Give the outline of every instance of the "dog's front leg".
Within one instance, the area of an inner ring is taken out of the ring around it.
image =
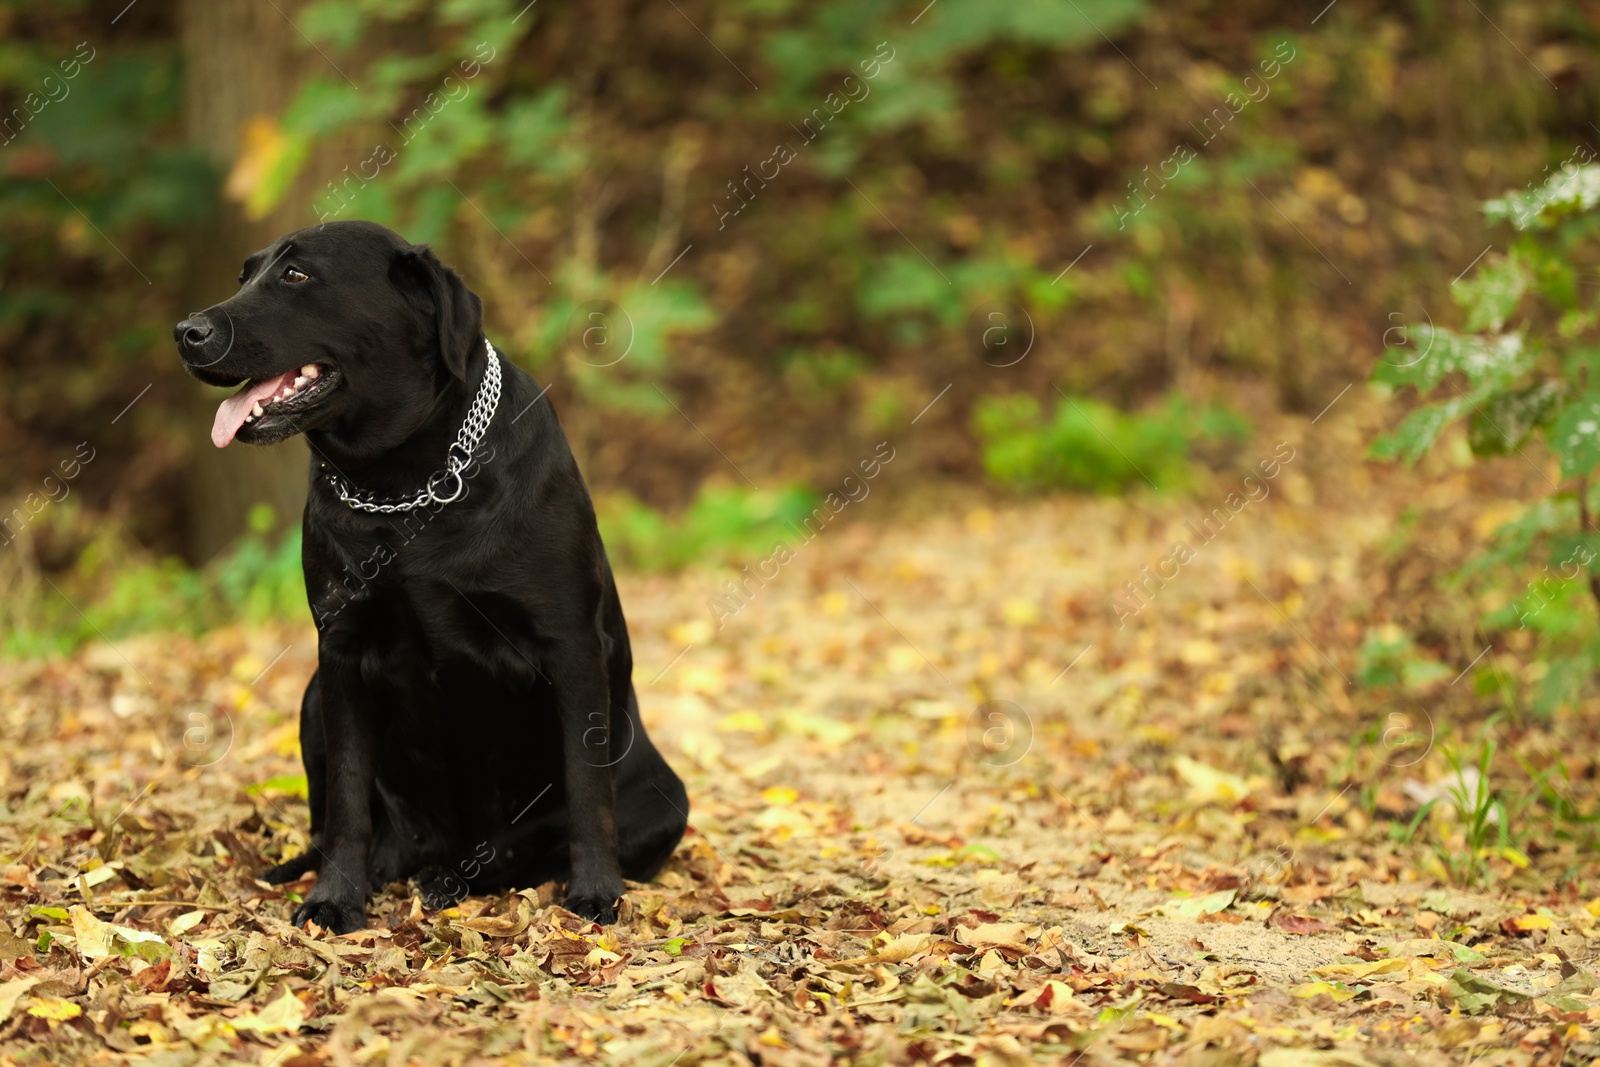
[[[376,714],[360,680],[358,666],[324,656],[319,666],[320,700],[324,730],[326,822],[322,829],[324,855],[316,884],[292,917],[296,926],[310,920],[335,933],[346,933],[364,927],[369,885],[368,862],[372,838],[371,799],[374,784],[376,741]]]
[[[616,922],[616,904],[624,892],[619,856],[610,750],[611,708],[606,666],[597,634],[582,634],[564,641],[551,665],[558,700],[566,791],[570,868],[565,908],[581,916],[605,924]]]

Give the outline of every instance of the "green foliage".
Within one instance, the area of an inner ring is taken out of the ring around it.
[[[1368,687],[1401,686],[1413,690],[1424,689],[1439,680],[1450,676],[1450,669],[1417,648],[1413,638],[1393,627],[1380,627],[1369,632],[1357,654],[1357,679]]]
[[[1468,440],[1473,453],[1480,456],[1510,455],[1522,447],[1539,427],[1549,424],[1566,399],[1568,388],[1564,381],[1548,379],[1489,396],[1475,411],[1468,422]]]
[[[1519,230],[1543,230],[1558,226],[1566,218],[1588,212],[1600,203],[1600,169],[1587,166],[1577,166],[1568,161],[1560,170],[1537,189],[1526,192],[1510,191],[1503,197],[1489,200],[1484,205],[1485,215],[1492,222],[1510,222]]]
[[[393,151],[391,163],[350,162],[364,176],[318,197],[317,214],[380,221],[422,241],[442,239],[462,209],[461,196],[447,183],[471,181],[473,206],[512,244],[542,204],[574,202],[589,193],[583,174],[616,168],[595,139],[593,104],[579,99],[574,81],[537,76],[512,60],[519,45],[547,15],[542,9],[492,0],[453,4],[433,12],[433,46],[425,52],[372,51],[372,39],[415,40],[397,29],[416,18],[415,6],[370,0],[321,0],[306,7],[302,28],[320,48],[360,63],[351,80],[320,72],[306,81],[280,117],[281,140],[265,162],[253,203],[263,211],[282,201],[316,143],[376,132]],[[962,105],[956,85],[963,58],[990,47],[1079,48],[1133,22],[1147,7],[1141,0],[1033,0],[997,6],[982,0],[948,0],[908,29],[902,9],[886,0],[835,0],[812,9],[784,3],[757,5],[737,16],[756,37],[753,50],[772,66],[774,90],[751,102],[749,118],[759,118],[760,138],[788,137],[794,121],[832,97],[838,108],[824,113],[825,136],[796,138],[807,167],[836,178],[873,145],[912,125],[942,126]],[[671,410],[662,392],[673,336],[709,330],[720,318],[697,284],[682,277],[650,283],[576,259],[542,266],[552,284],[530,342],[507,349],[541,367],[564,357],[583,399],[601,407],[660,414]],[[885,190],[841,200],[832,210],[840,229],[815,245],[859,275],[854,303],[866,322],[886,320],[901,343],[921,343],[935,331],[959,337],[969,306],[984,299],[1024,299],[1045,312],[1071,299],[1072,285],[1052,286],[1053,273],[998,250],[943,263],[903,248],[879,252],[871,235]],[[630,345],[626,362],[608,366],[574,344],[572,325],[600,301],[626,313],[612,328],[619,347]],[[801,336],[777,351],[830,354],[838,349]],[[762,192],[753,208],[771,207],[779,194]],[[834,366],[817,368],[819,382],[837,375]]]
[[[1468,331],[1500,331],[1528,288],[1531,280],[1527,267],[1514,250],[1510,255],[1493,260],[1471,277],[1452,283],[1452,293],[1466,314]]]
[[[119,303],[104,309],[49,286],[62,268],[50,260],[78,256],[103,264],[114,278],[143,292],[147,284],[108,241],[145,227],[178,229],[200,221],[213,203],[219,175],[194,148],[173,144],[160,133],[179,114],[183,85],[178,57],[170,50],[116,48],[102,41],[97,45],[7,43],[0,55],[0,97],[10,101],[2,114],[14,122],[5,132],[6,173],[0,183],[0,307],[0,324],[70,311],[89,335],[122,339],[135,329]],[[11,105],[40,90],[48,76],[59,94],[18,131]],[[142,260],[142,272],[160,277],[163,267],[177,267],[171,257]],[[76,76],[62,78],[59,62],[76,62]]]
[[[1371,447],[1374,457],[1414,462],[1429,451],[1449,426],[1465,418],[1470,452],[1481,459],[1519,453],[1540,439],[1558,461],[1562,477],[1577,484],[1535,504],[1496,531],[1485,551],[1461,569],[1456,580],[1477,590],[1498,591],[1480,620],[1490,632],[1530,628],[1538,637],[1542,664],[1529,707],[1545,715],[1576,700],[1600,663],[1600,634],[1595,630],[1588,575],[1600,546],[1600,536],[1579,521],[1596,504],[1589,478],[1600,464],[1600,381],[1590,377],[1596,354],[1590,334],[1600,316],[1600,305],[1576,283],[1582,273],[1593,270],[1594,208],[1600,204],[1600,167],[1572,165],[1570,161],[1537,188],[1489,201],[1484,210],[1492,221],[1508,221],[1522,233],[1506,253],[1490,253],[1471,275],[1450,286],[1467,328],[1462,334],[1429,324],[1401,333],[1373,374],[1374,383],[1393,388],[1413,387],[1424,402]],[[1516,576],[1528,574],[1542,556],[1550,561],[1518,590]]]
[[[658,387],[670,366],[669,352],[675,337],[702,331],[715,323],[716,315],[694,285],[668,280],[651,285],[610,277],[596,277],[581,287],[581,291],[615,294],[579,300],[574,289],[566,288],[552,299],[532,345],[532,361],[539,363],[556,359],[568,351],[574,356],[569,365],[572,383],[585,400],[606,408],[668,414],[673,409],[667,395]]]
[[[1591,391],[1576,399],[1563,410],[1555,423],[1551,436],[1560,460],[1563,477],[1585,476],[1590,473],[1600,461],[1600,395]]]
[[[274,545],[265,533],[274,525],[270,507],[259,506],[251,511],[250,530],[226,553],[204,568],[195,571],[174,558],[151,561],[129,553],[116,537],[109,535],[90,542],[61,588],[45,591],[26,613],[23,623],[8,631],[0,648],[6,655],[29,656],[63,654],[94,638],[112,639],[149,631],[199,632],[230,623],[259,623],[269,619],[309,619],[301,565],[301,538],[297,529]]]
[[[811,490],[793,486],[779,491],[761,491],[737,487],[706,486],[682,514],[672,518],[624,493],[602,500],[597,511],[601,533],[613,564],[644,570],[672,570],[699,560],[733,561],[769,556],[778,544],[793,544],[799,537],[800,524],[811,515],[821,499]]]
[[[1448,797],[1460,822],[1465,848],[1453,849],[1442,843],[1434,845],[1435,852],[1457,884],[1478,885],[1485,881],[1488,871],[1486,860],[1493,855],[1505,855],[1508,850],[1517,849],[1518,840],[1513,821],[1518,812],[1493,790],[1489,779],[1497,745],[1486,736],[1480,742],[1475,761],[1469,764],[1452,746],[1443,746],[1443,753],[1453,775],[1447,785]],[[1523,794],[1522,802],[1531,799],[1532,794]],[[1431,804],[1424,807],[1422,815],[1427,814]]]
[[[453,4],[433,15],[451,43],[422,54],[384,52],[368,59],[357,89],[344,79],[320,75],[307,80],[281,119],[288,146],[268,174],[264,208],[278,203],[312,143],[388,124],[381,147],[356,167],[362,177],[324,193],[314,205],[319,217],[364,218],[387,224],[420,241],[443,241],[463,207],[463,194],[448,184],[471,174],[473,207],[502,239],[527,224],[530,206],[567,199],[584,165],[590,162],[567,83],[528,86],[512,61],[517,43],[538,22],[540,12],[496,1]],[[672,410],[660,386],[669,367],[668,349],[678,335],[705,331],[719,320],[697,285],[681,276],[650,284],[623,272],[603,272],[582,261],[547,265],[541,282],[552,283],[530,343],[507,350],[540,366],[570,355],[571,381],[584,400],[599,407],[660,414]],[[307,9],[308,33],[337,49],[352,48],[368,33],[412,17],[412,11],[386,3],[323,0]],[[600,304],[610,308],[599,327],[589,321]],[[578,341],[601,336],[604,348]]]
[[[267,534],[275,522],[270,507],[259,505],[251,511],[250,529],[229,551],[202,569],[191,569],[175,558],[148,560],[130,552],[113,534],[91,541],[58,591],[48,590],[21,615],[23,621],[6,633],[0,652],[14,656],[62,655],[95,638],[116,639],[144,632],[202,632],[219,626],[279,620],[310,621],[301,565],[301,538],[298,528],[274,543]],[[758,491],[737,487],[706,487],[683,513],[669,516],[623,493],[600,500],[597,518],[613,564],[649,571],[673,570],[698,561],[745,561],[769,556],[778,544],[797,544],[801,525],[821,502],[815,491],[793,486],[777,491]]]
[[[882,131],[922,122],[935,122],[950,112],[958,91],[949,71],[951,60],[995,44],[1073,49],[1103,39],[1102,35],[1124,28],[1147,9],[1143,0],[1015,0],[999,4],[986,0],[941,0],[937,17],[920,18],[908,31],[903,6],[883,0],[833,0],[817,6],[803,23],[772,32],[763,51],[781,77],[775,100],[785,108],[807,101],[817,82],[832,72],[844,70],[869,55],[878,41],[891,41],[897,57],[884,73],[881,90],[863,102],[860,124]]]
[[[861,312],[870,319],[881,318],[900,313],[921,312],[945,317],[952,321],[959,321],[962,312],[959,303],[951,299],[950,284],[934,265],[913,252],[895,252],[886,257],[878,270],[871,271],[863,280],[859,292]]]
[[[1164,492],[1186,487],[1192,480],[1190,456],[1195,445],[1205,442],[1248,436],[1249,421],[1225,408],[1209,407],[1197,411],[1175,394],[1149,413],[1124,413],[1089,397],[1063,397],[1053,417],[1047,417],[1037,399],[1027,394],[985,397],[976,405],[973,424],[982,445],[985,472],[999,484],[1026,490],[1070,489],[1112,494],[1143,483]]]
[[[795,349],[785,353],[784,379],[786,384],[801,397],[812,400],[838,396],[866,373],[870,366],[868,360],[858,352],[834,346],[820,346],[816,349]]]

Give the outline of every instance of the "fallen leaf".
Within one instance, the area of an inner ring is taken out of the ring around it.
[[[174,937],[178,937],[197,926],[205,918],[206,912],[202,910],[194,910],[182,914],[172,919],[168,924],[169,934]]]
[[[1162,911],[1172,917],[1194,921],[1203,916],[1223,911],[1233,904],[1237,895],[1237,890],[1229,889],[1198,896],[1171,900],[1162,906]]]
[[[86,959],[138,956],[152,962],[170,954],[171,949],[160,935],[102,921],[96,918],[84,906],[73,906],[70,914],[79,954]]]
[[[1042,1011],[1061,1012],[1069,1006],[1080,1007],[1084,1006],[1076,998],[1071,987],[1056,979],[1049,979],[1041,985],[1011,1000],[1011,1006],[1015,1008],[1026,1007],[1035,1007]]]
[[[1396,958],[1351,964],[1335,964],[1322,966],[1314,969],[1309,973],[1322,977],[1342,977],[1352,979],[1359,979],[1378,975],[1410,972],[1412,961],[1404,958]]]
[[[0,984],[0,1023],[9,1018],[19,998],[42,979],[36,977],[26,977],[17,979]]]
[[[285,985],[281,996],[259,1012],[247,1013],[230,1020],[233,1029],[263,1033],[293,1033],[299,1030],[307,1018],[307,1011],[304,1004]]]
[[[879,949],[872,958],[884,962],[901,962],[926,950],[935,939],[931,934],[905,934],[894,938]]]
[[[1215,768],[1186,756],[1180,755],[1174,758],[1173,768],[1176,773],[1190,788],[1190,799],[1199,804],[1221,804],[1230,805],[1246,798],[1252,792],[1249,783],[1241,777]]]
[[[1220,998],[1215,995],[1203,992],[1197,986],[1174,982],[1164,982],[1157,988],[1164,995],[1176,1000],[1180,1000],[1196,1004],[1207,1004],[1216,1003]]]
[[[60,1025],[61,1022],[80,1016],[82,1012],[81,1006],[73,1002],[60,998],[45,996],[41,997],[35,996],[27,1009],[27,1014],[47,1020],[52,1028]]]
[[[1338,1003],[1352,999],[1358,995],[1358,991],[1348,989],[1338,985],[1324,981],[1313,981],[1304,983],[1291,990],[1291,996],[1301,999],[1307,999],[1320,995],[1327,995],[1331,997]]]
[[[1547,916],[1539,914],[1530,913],[1511,917],[1501,922],[1500,926],[1509,935],[1525,934],[1538,930],[1550,930],[1554,925],[1553,921]]]
[[[957,929],[955,938],[958,943],[979,950],[1002,948],[1027,951],[1029,942],[1038,939],[1042,932],[1042,927],[1019,923],[985,923],[975,927],[962,927]]]
[[[530,926],[530,915],[526,902],[520,902],[516,910],[510,915],[488,916],[480,916],[470,919],[458,921],[455,925],[466,928],[488,937],[507,938],[520,934]]]
[[[1318,918],[1302,916],[1283,910],[1273,912],[1267,919],[1266,926],[1288,933],[1299,935],[1311,935],[1335,932],[1337,927]]]

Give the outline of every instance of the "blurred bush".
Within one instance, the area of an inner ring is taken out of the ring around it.
[[[9,575],[8,585],[21,594],[10,602],[1,652],[7,655],[29,656],[65,653],[93,638],[111,639],[144,631],[200,632],[217,626],[262,622],[269,619],[309,619],[301,565],[301,541],[298,530],[272,544],[267,533],[275,523],[270,507],[260,506],[251,512],[249,529],[230,551],[201,569],[193,568],[173,556],[154,560],[128,543],[124,533],[111,526],[89,543],[71,570],[42,585]],[[19,555],[7,557],[8,570],[26,563]]]
[[[1538,442],[1557,460],[1564,485],[1549,480],[1551,495],[1510,509],[1515,517],[1492,524],[1485,545],[1453,578],[1486,605],[1478,623],[1487,633],[1530,636],[1538,663],[1527,687],[1517,686],[1490,665],[1479,670],[1482,689],[1501,692],[1511,705],[1547,715],[1575,700],[1600,667],[1600,631],[1592,623],[1600,597],[1600,530],[1593,519],[1600,495],[1593,478],[1600,465],[1600,300],[1579,282],[1600,267],[1594,239],[1600,232],[1600,169],[1587,150],[1539,182],[1483,204],[1489,220],[1510,224],[1517,233],[1504,251],[1486,249],[1473,268],[1450,286],[1464,328],[1456,331],[1431,321],[1392,329],[1372,381],[1388,391],[1412,390],[1420,401],[1398,425],[1371,445],[1376,458],[1414,462],[1441,443],[1447,428],[1464,423],[1471,455],[1484,462],[1511,457],[1530,463],[1524,450]]]
[[[1249,421],[1222,407],[1195,408],[1180,396],[1170,396],[1160,407],[1145,413],[1123,413],[1090,397],[1062,397],[1052,418],[1047,416],[1037,398],[1027,394],[980,398],[974,412],[974,427],[981,443],[984,470],[999,485],[1030,490],[1066,489],[1111,494],[1145,484],[1160,491],[1176,491],[1195,483],[1190,453],[1198,443],[1246,439],[1251,431]]]
[[[96,637],[111,639],[146,631],[201,632],[214,627],[276,620],[310,622],[301,566],[301,536],[297,529],[275,540],[270,534],[275,517],[262,505],[251,512],[249,531],[227,552],[204,567],[193,568],[173,556],[152,561],[112,527],[89,544],[72,569],[47,583],[14,572],[24,558],[15,552],[0,558],[0,589],[7,593],[1,654],[13,656],[61,655]],[[696,561],[741,562],[771,555],[776,545],[803,541],[802,524],[822,502],[817,493],[798,487],[766,492],[736,487],[707,486],[683,511],[669,516],[622,492],[597,500],[599,522],[613,565],[648,571],[670,571]]]
[[[770,554],[776,545],[799,540],[801,525],[822,500],[817,494],[801,486],[766,492],[735,487],[707,486],[682,513],[670,517],[626,494],[614,494],[597,502],[601,532],[614,565],[644,570],[671,570],[696,561],[732,562]]]

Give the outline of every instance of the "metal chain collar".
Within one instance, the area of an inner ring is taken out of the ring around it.
[[[373,513],[407,512],[429,504],[445,505],[457,501],[465,491],[463,472],[494,417],[501,391],[501,373],[499,355],[486,338],[487,367],[485,375],[455,440],[447,451],[446,468],[430,477],[424,489],[411,498],[382,500],[349,488],[340,476],[331,471],[325,472],[325,477],[341,501],[353,509]],[[441,495],[439,486],[448,484],[452,479],[455,486],[448,496]]]

